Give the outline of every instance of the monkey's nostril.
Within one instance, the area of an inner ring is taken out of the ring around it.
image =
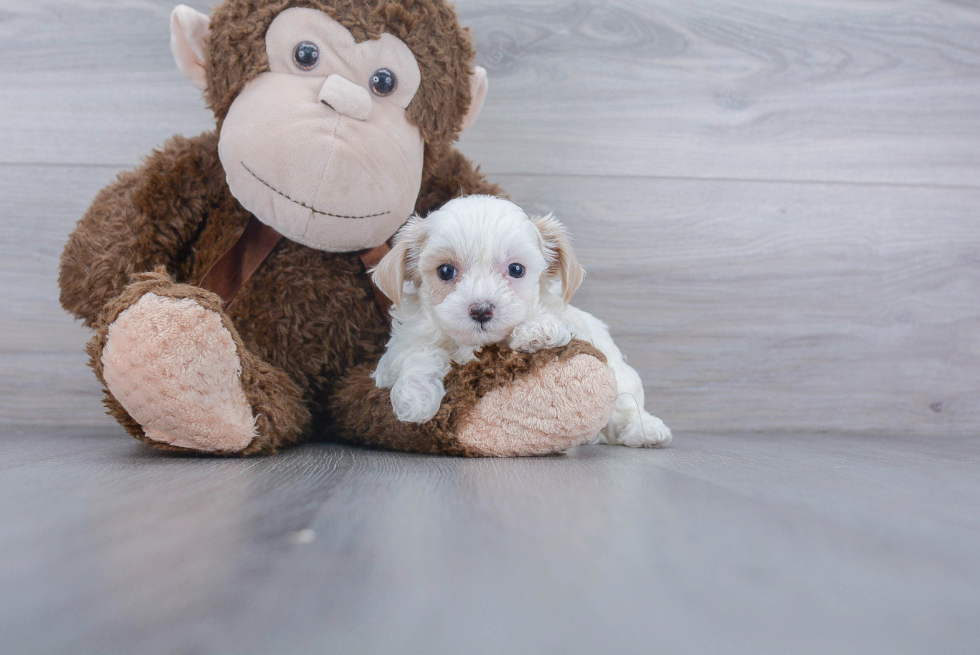
[[[494,305],[490,303],[485,302],[483,303],[474,303],[469,308],[469,313],[472,319],[480,324],[484,324],[491,320],[493,316]]]

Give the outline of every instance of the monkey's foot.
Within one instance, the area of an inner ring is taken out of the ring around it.
[[[456,426],[456,437],[470,455],[502,457],[556,453],[589,441],[607,424],[614,405],[616,393],[616,380],[612,369],[588,350],[574,348],[566,348],[562,356],[533,362],[524,375],[518,377],[510,384],[494,389],[479,399],[465,418]]]
[[[223,324],[221,316],[190,298],[176,298],[147,293],[122,313],[108,328],[107,340],[101,358],[106,386],[118,402],[141,426],[148,440],[174,447],[202,452],[235,453],[245,450],[257,436],[256,421],[243,388],[241,360],[231,333]]]

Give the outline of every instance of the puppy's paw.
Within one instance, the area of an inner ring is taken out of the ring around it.
[[[671,430],[664,424],[662,420],[645,412],[639,416],[632,416],[609,443],[633,447],[666,447],[672,440]]]
[[[440,408],[445,392],[443,380],[415,375],[409,375],[400,377],[392,388],[390,394],[392,406],[399,421],[415,423],[425,423],[432,419]]]
[[[567,345],[571,339],[571,334],[567,327],[554,316],[547,315],[540,318],[526,322],[517,326],[513,331],[508,344],[511,349],[523,352],[532,353],[545,349],[561,347]]]

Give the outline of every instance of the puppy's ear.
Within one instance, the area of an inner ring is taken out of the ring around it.
[[[414,215],[401,229],[396,236],[394,246],[371,272],[373,282],[398,308],[402,307],[405,280],[409,278],[417,278],[412,269],[417,265],[417,258],[423,236],[421,225],[422,219]]]
[[[373,282],[394,304],[397,308],[401,308],[403,300],[403,289],[405,278],[405,272],[409,247],[407,242],[403,241],[395,244],[391,251],[385,255],[371,273]]]
[[[570,242],[570,238],[566,229],[553,215],[549,215],[532,219],[542,238],[546,259],[549,263],[549,267],[546,273],[549,277],[555,278],[560,276],[562,280],[563,300],[568,303],[583,281],[585,272],[579,263]]]

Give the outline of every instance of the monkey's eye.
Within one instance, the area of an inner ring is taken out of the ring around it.
[[[449,281],[453,280],[456,276],[457,272],[455,267],[449,264],[445,264],[440,266],[437,272],[440,279],[444,281]]]
[[[508,273],[511,277],[516,278],[521,278],[525,276],[526,270],[524,266],[518,263],[512,263],[508,268]]]
[[[370,78],[369,85],[372,92],[379,97],[385,97],[393,93],[397,85],[397,79],[393,72],[386,68],[382,68],[374,72]]]
[[[298,67],[304,70],[308,71],[317,67],[320,59],[320,52],[318,46],[311,42],[305,41],[298,44],[294,50],[293,58]]]

